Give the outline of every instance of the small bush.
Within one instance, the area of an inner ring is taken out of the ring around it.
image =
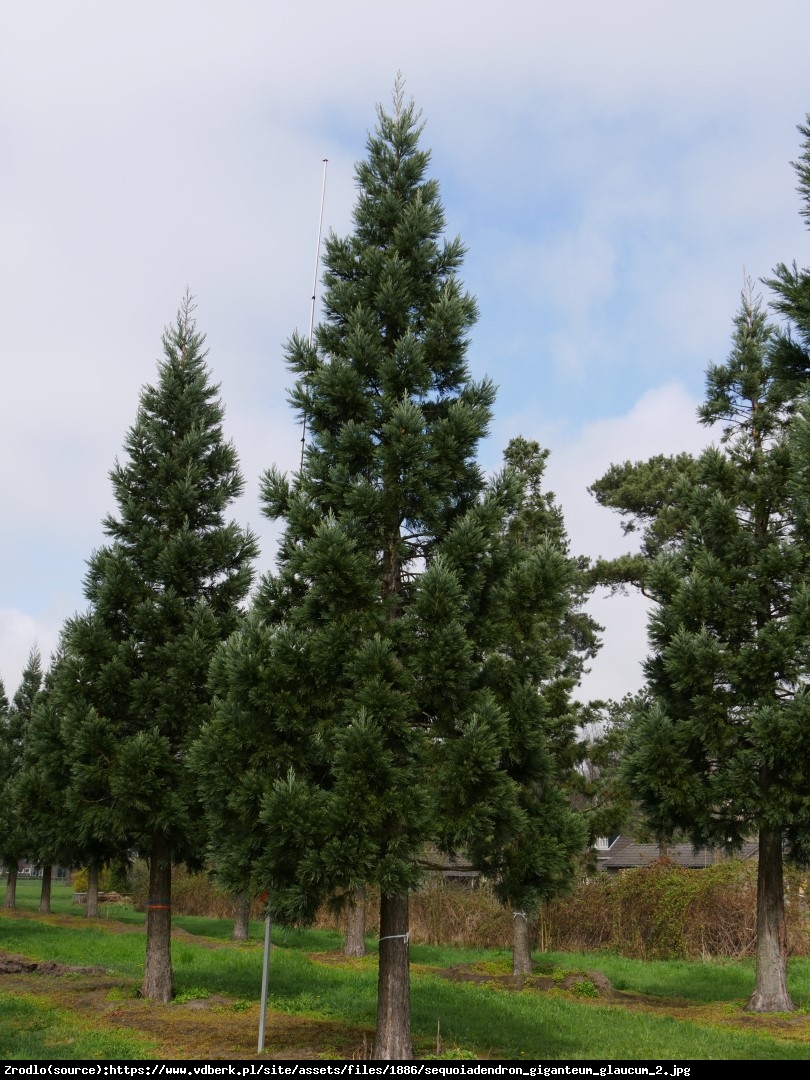
[[[71,876],[71,884],[74,892],[87,892],[88,886],[88,869],[85,867],[74,871]],[[98,886],[100,892],[106,892],[113,891],[113,875],[110,869],[105,867],[100,870]]]

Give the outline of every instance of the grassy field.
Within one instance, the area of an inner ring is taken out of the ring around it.
[[[754,982],[751,962],[698,963],[629,961],[611,954],[536,954],[536,977],[525,983],[511,979],[506,952],[411,946],[413,1030],[417,1055],[529,1060],[736,1059],[810,1059],[810,960],[792,959],[788,982],[799,1011],[788,1016],[751,1017],[742,1008]],[[251,941],[243,946],[231,943],[229,921],[184,917],[174,919],[173,957],[176,997],[171,1005],[159,1006],[136,997],[144,960],[143,915],[119,905],[88,925],[65,886],[54,888],[53,917],[37,916],[39,882],[20,882],[17,912],[0,912],[0,951],[34,960],[100,968],[96,973],[31,973],[0,975],[0,1055],[6,1059],[256,1058],[263,924],[251,923]],[[362,1056],[373,1035],[376,989],[376,941],[369,940],[370,955],[357,961],[343,959],[337,934],[276,928],[271,967],[267,1058],[349,1058]]]

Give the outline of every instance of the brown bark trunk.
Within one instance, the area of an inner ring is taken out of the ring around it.
[[[513,975],[520,975],[532,974],[532,967],[529,928],[528,918],[526,912],[513,912]]]
[[[234,925],[232,935],[232,940],[237,941],[247,941],[249,937],[249,929],[250,899],[243,893],[238,893],[235,898],[234,911]]]
[[[42,870],[42,881],[40,902],[38,910],[40,914],[51,914],[51,897],[52,869],[52,865],[45,865]]]
[[[350,905],[347,912],[347,925],[344,949],[344,954],[349,957],[361,957],[365,955],[365,887],[359,887],[354,891]]]
[[[381,898],[377,1016],[377,1022],[372,1054],[374,1060],[409,1061],[413,1056],[410,1027],[408,920],[408,895],[390,896],[383,894]]]
[[[87,896],[86,901],[85,918],[99,918],[99,905],[98,901],[99,885],[99,877],[100,869],[98,865],[91,863],[88,867]]]
[[[16,861],[7,866],[7,881],[3,908],[12,909],[16,908],[16,890],[18,871],[18,864]]]
[[[787,951],[787,936],[784,903],[782,833],[762,828],[759,835],[757,902],[756,982],[754,992],[746,1007],[749,1012],[786,1012],[795,1009],[786,985]]]
[[[171,845],[165,836],[154,836],[151,849],[149,895],[147,906],[146,935],[146,956],[145,971],[142,989],[143,997],[165,1003],[170,1001],[172,996],[171,933]]]

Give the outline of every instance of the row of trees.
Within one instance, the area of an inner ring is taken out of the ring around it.
[[[174,326],[166,331],[158,386],[144,388],[136,422],[126,438],[126,464],[116,464],[111,474],[119,513],[103,523],[111,543],[92,554],[85,582],[89,611],[68,621],[43,686],[39,655],[33,652],[10,710],[6,709],[0,741],[4,781],[2,857],[11,874],[22,856],[48,868],[53,863],[88,865],[90,915],[94,912],[99,869],[134,853],[149,857],[153,875],[171,864],[163,850],[167,844],[177,859],[203,861],[205,840],[195,785],[183,759],[210,703],[207,670],[215,648],[236,628],[251,579],[251,561],[258,551],[254,537],[224,520],[226,506],[242,489],[234,448],[222,438],[222,408],[212,385],[187,296]],[[152,898],[158,921],[168,919],[168,891],[163,904]],[[148,960],[146,990],[157,980]],[[157,896],[165,878],[152,889]]]
[[[14,800],[3,799],[3,858],[86,863],[93,883],[99,868],[136,851],[150,861],[144,994],[165,1002],[171,996],[171,864],[210,862],[225,885],[246,896],[269,892],[273,914],[287,922],[306,922],[323,901],[348,901],[373,883],[381,895],[376,1058],[409,1059],[408,894],[420,881],[425,847],[466,852],[493,881],[503,902],[526,914],[569,883],[588,834],[565,786],[577,757],[578,708],[570,696],[597,644],[598,629],[583,611],[589,568],[570,554],[560,509],[542,484],[546,452],[522,438],[509,443],[500,474],[487,481],[475,459],[495,398],[491,382],[471,380],[465,357],[477,307],[458,279],[463,245],[443,239],[444,217],[416,112],[397,85],[392,114],[381,111],[358,172],[353,234],[326,241],[324,316],[312,343],[293,334],[286,356],[296,378],[290,399],[310,434],[300,470],[289,478],[270,468],[262,486],[263,512],[285,524],[275,573],[265,576],[245,613],[256,540],[225,517],[243,485],[188,296],[165,338],[157,385],[143,390],[137,418],[111,475],[118,512],[103,522],[109,543],[92,555],[85,583],[88,611],[69,620],[44,687],[19,692],[0,718],[0,781],[14,777]],[[791,330],[773,330],[752,295],[745,295],[729,363],[709,370],[705,423],[725,422],[722,444],[696,459],[685,456],[614,467],[593,491],[644,533],[643,553],[597,567],[590,581],[639,584],[654,600],[647,691],[630,709],[626,779],[660,837],[686,828],[695,841],[735,846],[755,828],[760,836],[759,954],[753,1008],[788,1008],[781,884],[782,846],[806,854],[810,729],[805,703],[808,664],[807,483],[810,419],[802,404],[808,371],[809,275],[780,266],[771,285]],[[529,965],[525,915],[517,915],[516,968]],[[15,841],[14,813],[48,841]],[[810,154],[798,168],[810,207]]]
[[[509,444],[501,474],[487,481],[475,459],[490,420],[495,387],[471,379],[464,359],[477,307],[456,276],[464,254],[460,240],[446,240],[437,183],[427,177],[429,154],[419,148],[420,120],[397,86],[392,115],[382,112],[357,173],[359,192],[353,235],[326,241],[324,312],[312,345],[294,334],[287,353],[296,381],[290,398],[310,431],[301,470],[289,479],[271,468],[263,480],[264,513],[285,523],[276,572],[265,577],[245,614],[256,540],[224,517],[242,485],[188,297],[166,335],[157,385],[143,390],[138,416],[111,475],[118,512],[103,522],[109,542],[91,556],[85,583],[88,611],[69,620],[35,715],[61,755],[61,778],[52,785],[62,860],[87,864],[92,884],[99,868],[131,852],[147,857],[150,867],[144,994],[165,1002],[171,995],[170,922],[172,863],[209,861],[225,884],[245,895],[270,892],[272,912],[287,923],[307,921],[322,902],[352,898],[369,883],[381,893],[378,1021],[374,1055],[409,1059],[408,894],[420,881],[425,848],[468,852],[493,880],[503,901],[519,909],[517,964],[530,966],[526,915],[568,883],[588,837],[561,784],[573,761],[577,712],[570,695],[597,643],[597,627],[584,613],[584,565],[571,556],[560,511],[542,484],[546,453],[522,438]],[[36,861],[55,861],[57,849],[41,847]],[[9,745],[24,746],[23,734],[7,727]]]

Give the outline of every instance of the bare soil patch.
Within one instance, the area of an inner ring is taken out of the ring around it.
[[[50,975],[83,974],[105,974],[105,968],[97,966],[82,966],[61,964],[51,961],[34,961],[21,956],[0,951],[0,975],[10,975],[35,972],[39,974]]]
[[[350,1059],[361,1054],[365,1036],[369,1043],[374,1033],[336,1022],[315,1020],[268,1011],[266,1026],[266,1047],[263,1055],[256,1052],[260,1005],[240,1003],[221,995],[179,1004],[162,1005],[136,997],[137,982],[64,965],[35,964],[31,961],[23,969],[11,972],[0,970],[0,990],[20,996],[31,996],[72,1012],[98,1029],[124,1029],[152,1040],[157,1045],[153,1055],[158,1059],[312,1060],[322,1055]]]
[[[568,972],[561,978],[557,979],[550,975],[540,974],[522,975],[504,974],[491,971],[480,965],[456,965],[438,972],[442,977],[455,982],[470,982],[476,984],[486,984],[497,985],[503,989],[512,989],[517,991],[531,989],[539,991],[566,990],[576,993],[578,988],[588,988],[590,997],[612,998],[615,993],[608,978],[601,973],[596,971]]]

